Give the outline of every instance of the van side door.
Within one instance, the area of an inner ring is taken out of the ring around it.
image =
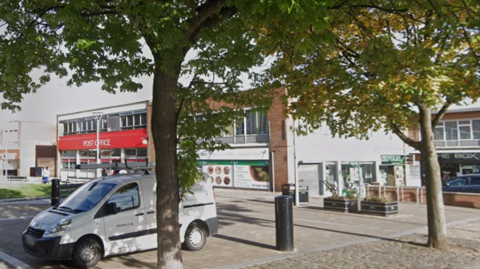
[[[120,187],[108,200],[106,205],[115,203],[117,208],[116,214],[107,214],[104,218],[105,234],[109,244],[110,254],[118,254],[130,252],[138,250],[138,238],[145,234],[145,214],[143,206],[141,203],[140,189],[138,183],[132,182]]]

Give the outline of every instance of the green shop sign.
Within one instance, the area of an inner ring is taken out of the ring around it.
[[[269,166],[269,161],[235,161],[235,165],[242,165],[259,166]]]
[[[406,156],[404,155],[381,155],[381,164],[384,165],[404,165],[406,160]]]
[[[233,163],[233,161],[213,161],[207,160],[209,161],[197,161],[198,165],[232,165]]]

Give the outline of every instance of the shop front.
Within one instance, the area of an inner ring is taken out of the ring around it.
[[[352,191],[361,197],[365,197],[365,184],[371,184],[376,182],[376,166],[375,162],[371,161],[363,161],[359,162],[341,162],[341,175],[343,180],[342,185],[342,190],[347,191]]]
[[[438,153],[438,158],[442,173],[442,179],[445,180],[449,178],[455,177],[459,175],[472,174],[476,174],[480,173],[480,152],[458,152],[456,153]]]
[[[97,158],[97,145],[100,150],[100,163],[130,162],[143,162],[147,161],[147,145],[143,142],[147,136],[147,129],[137,129],[133,130],[129,130],[113,132],[101,132],[98,141],[96,133],[63,136],[58,139],[58,149],[60,154],[61,164],[61,169],[60,174],[63,179],[70,178],[96,178],[96,170],[79,170],[75,169],[75,165],[82,164],[98,163]]]
[[[333,195],[333,192],[338,192],[339,186],[338,180],[340,172],[338,170],[338,163],[334,161],[329,161],[325,162],[320,162],[308,163],[300,162],[298,168],[298,172],[299,182],[300,188],[308,188],[310,196],[329,196]]]
[[[381,164],[379,168],[380,170],[380,179],[379,181],[380,185],[393,186],[406,186],[405,173],[406,155],[381,155]]]

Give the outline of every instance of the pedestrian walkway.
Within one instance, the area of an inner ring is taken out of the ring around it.
[[[480,268],[480,222],[476,222],[453,225],[448,228],[449,246],[447,250],[438,250],[426,247],[427,238],[425,233],[417,233],[387,240],[377,240],[367,243],[356,244],[325,250],[321,249],[309,251],[308,253],[296,255],[288,258],[280,259],[273,261],[268,261],[247,267],[249,269],[269,269],[316,268],[335,269],[354,268],[358,269],[379,268],[399,269],[408,268],[436,269],[440,268],[459,269],[476,269]]]
[[[280,193],[215,189],[219,220],[219,235],[207,239],[207,244],[203,250],[196,252],[182,251],[184,268],[188,269],[287,268],[468,268],[480,268],[480,211],[476,209],[455,207],[445,207],[446,218],[449,225],[449,239],[452,247],[447,251],[443,251],[426,248],[426,205],[401,203],[399,207],[399,214],[388,217],[382,217],[331,212],[323,210],[323,199],[319,197],[311,197],[308,206],[293,207],[295,250],[291,252],[276,251],[274,199]],[[35,213],[49,205],[46,201],[38,200],[36,205],[29,202],[3,203],[0,215],[0,261],[0,267],[13,268],[11,261],[19,261],[30,268],[72,268],[72,264],[67,262],[46,262],[33,257],[23,252],[19,238]],[[156,250],[105,258],[98,264],[97,268],[155,268],[156,260]],[[10,257],[10,266],[4,257]]]

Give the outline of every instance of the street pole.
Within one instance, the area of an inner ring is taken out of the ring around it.
[[[96,135],[97,133],[96,142],[96,156],[97,164],[99,164],[101,163],[100,158],[100,142],[99,138],[100,126],[100,122],[103,115],[103,112],[93,112],[92,114],[94,115],[96,122]],[[96,177],[100,177],[101,175],[101,171],[102,170],[98,169],[96,171]]]
[[[5,152],[2,156],[2,176],[1,174],[2,178],[5,173]]]

